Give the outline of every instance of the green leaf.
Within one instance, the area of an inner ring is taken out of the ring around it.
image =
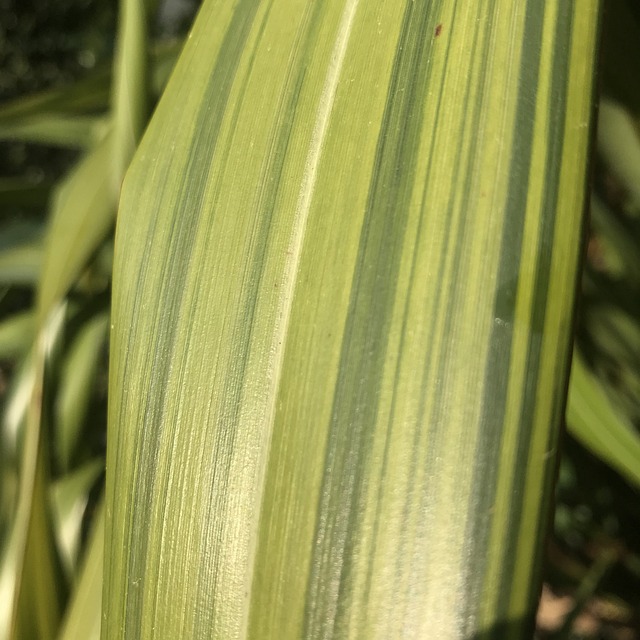
[[[58,636],[58,640],[98,640],[100,636],[102,601],[103,567],[104,551],[104,501],[102,500],[93,519],[92,531],[87,545],[87,549],[79,579],[75,588]]]
[[[56,114],[69,115],[95,112],[108,108],[111,95],[111,88],[112,63],[96,66],[85,78],[75,83],[7,101],[0,106],[0,128],[7,127],[30,118],[40,118],[47,114],[52,117]],[[179,39],[171,41],[155,43],[150,47],[151,65],[151,87],[154,96],[159,96],[162,92],[183,44]]]
[[[31,348],[18,363],[3,405],[2,426],[2,434],[3,454],[13,460],[18,459],[18,450],[22,435],[22,429],[33,389],[35,374],[35,361],[33,344]]]
[[[77,148],[91,147],[103,136],[106,125],[103,119],[90,116],[81,117],[77,116],[57,115],[44,114],[3,124],[0,120],[0,139],[16,140],[47,145]]]
[[[0,108],[0,124],[6,125],[14,121],[35,116],[39,116],[45,113],[59,113],[74,114],[98,110],[107,105],[111,71],[109,65],[99,65],[78,82],[66,86],[62,86],[18,98],[5,102]]]
[[[107,109],[110,103],[113,65],[109,63],[95,67],[86,77],[73,84],[43,91],[38,93],[8,101],[0,106],[0,127],[7,126],[32,117],[41,117],[45,114],[64,114],[68,115],[90,113]],[[162,91],[183,45],[181,40],[156,43],[151,47],[151,87],[154,96],[158,96]]]
[[[433,2],[336,0],[327,2],[206,2],[125,180],[116,235],[112,321],[103,638],[441,638],[528,637],[538,595],[541,542],[547,520],[567,374],[584,198],[598,17],[596,3]]]
[[[73,472],[63,476],[52,485],[51,496],[54,526],[60,556],[68,579],[70,583],[75,571],[79,552],[82,522],[89,499],[89,494],[104,469],[103,461],[99,459],[87,462]]]
[[[7,318],[0,322],[0,359],[6,359],[15,357],[26,351],[33,339],[35,332],[35,320],[33,312],[28,311],[15,314]]]
[[[37,245],[28,245],[9,250],[3,251],[0,255],[0,283],[5,284],[28,285],[32,287],[38,278],[42,259],[42,253],[41,248]]]
[[[627,206],[637,215],[640,210],[640,136],[632,116],[624,106],[612,100],[604,98],[600,101],[597,132],[598,136],[598,148],[608,168],[626,191],[628,198]]]
[[[43,258],[42,239],[34,232],[30,237],[11,245],[2,247],[0,251],[0,284],[34,286],[39,276]]]
[[[39,290],[39,314],[41,318],[64,296],[105,237],[112,224],[122,179],[143,128],[147,111],[145,14],[142,0],[123,1],[121,27],[118,37],[118,53],[115,63],[115,84],[113,89],[114,111],[111,131],[77,167],[58,192],[54,206]]]
[[[624,419],[618,414],[595,377],[587,368],[579,352],[574,352],[567,410],[567,425],[572,435],[586,447],[611,466],[630,482],[640,488],[640,437],[631,424],[625,423]]]
[[[38,286],[38,322],[42,323],[52,308],[61,301],[76,281],[90,258],[96,251],[112,227],[118,195],[110,179],[110,163],[112,144],[112,137],[107,135],[74,169],[64,182],[57,188],[45,241],[45,249]]]
[[[48,462],[46,436],[49,424],[48,399],[49,387],[46,383],[45,371],[56,350],[65,313],[64,306],[52,311],[36,337],[18,396],[24,399],[14,406],[8,417],[16,432],[24,422],[20,451],[19,481],[16,508],[8,541],[2,550],[2,561],[0,565],[0,640],[35,638],[46,640],[54,637],[58,626],[65,594],[51,526],[48,487]]]
[[[150,0],[121,0],[116,53],[114,64],[113,104],[112,108],[114,121],[113,147],[112,151],[113,175],[115,189],[119,192],[122,180],[146,124],[148,113],[148,88],[149,80],[147,72],[147,26],[146,5]]]
[[[590,209],[592,229],[604,240],[605,263],[610,271],[614,271],[609,264],[617,258],[619,262],[619,270],[632,286],[640,287],[640,261],[638,257],[637,244],[629,224],[620,215],[613,211],[599,198],[593,196]]]
[[[597,348],[597,353],[602,354],[620,364],[629,366],[635,371],[640,371],[640,325],[637,318],[630,315],[612,305],[603,305],[588,311],[585,315],[584,324],[588,328],[593,341]]]
[[[55,449],[62,469],[68,470],[78,449],[82,426],[85,421],[95,383],[95,378],[104,348],[108,325],[108,315],[106,311],[96,314],[82,325],[69,348],[62,366],[60,375],[59,388],[55,404],[56,428]]]

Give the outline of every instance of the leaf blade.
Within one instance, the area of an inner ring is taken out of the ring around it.
[[[348,0],[328,4],[205,5],[126,180],[116,240],[109,447],[106,602],[105,637],[119,629],[146,637],[392,637],[435,629],[440,638],[464,638],[515,618],[514,637],[526,630],[535,603],[540,524],[549,499],[554,447],[567,372],[572,304],[575,290],[592,90],[590,69],[597,29],[597,4],[580,14],[567,7],[466,4],[363,3]],[[503,577],[517,571],[516,586]]]

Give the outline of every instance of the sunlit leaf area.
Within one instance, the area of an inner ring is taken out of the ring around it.
[[[635,0],[419,0],[30,0],[0,0],[0,640],[248,639],[640,640],[640,4]]]

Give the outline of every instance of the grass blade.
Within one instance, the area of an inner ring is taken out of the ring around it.
[[[120,17],[118,25],[117,48],[114,64],[113,106],[114,130],[112,155],[114,188],[119,192],[122,180],[146,124],[148,113],[149,78],[147,71],[147,27],[146,4],[149,0],[121,0],[120,5]]]
[[[103,120],[94,116],[74,117],[63,115],[50,115],[46,114],[4,124],[0,122],[0,139],[9,140],[17,140],[38,144],[76,148],[89,148],[103,137],[105,125]]]
[[[54,637],[58,627],[64,593],[51,525],[48,490],[48,462],[46,451],[48,404],[46,397],[45,369],[58,341],[64,315],[64,306],[52,312],[36,337],[29,374],[21,395],[29,399],[23,405],[25,414],[13,416],[14,423],[24,422],[24,436],[21,448],[17,504],[9,539],[4,549],[0,568],[0,636],[1,640],[29,638],[49,639]]]
[[[57,542],[63,566],[69,580],[76,574],[76,567],[80,546],[82,522],[89,499],[89,493],[104,470],[103,460],[91,460],[57,480],[51,488],[51,499],[53,506],[53,516],[57,538]]]
[[[56,427],[55,447],[58,460],[62,469],[67,470],[71,468],[73,460],[78,448],[82,428],[88,409],[95,382],[95,378],[104,348],[108,327],[108,313],[101,312],[88,319],[79,330],[70,347],[62,367],[55,407]]]
[[[616,411],[595,377],[587,368],[581,356],[576,351],[573,361],[567,411],[567,425],[572,435],[585,446],[617,471],[630,482],[640,488],[640,438],[632,425],[626,424]]]
[[[62,624],[58,640],[96,640],[100,639],[103,567],[104,537],[104,501],[101,501],[93,521],[93,526],[90,538],[87,545],[87,550],[79,580],[73,593],[71,603],[67,610],[67,614]]]
[[[111,137],[107,136],[81,161],[65,181],[57,189],[45,242],[45,249],[38,287],[38,299],[37,303],[39,323],[43,321],[52,308],[61,301],[76,281],[89,260],[112,227],[117,200],[117,193],[112,187],[109,174],[111,147]]]
[[[587,163],[598,5],[492,2],[242,2],[206,3],[125,181],[115,248],[107,497],[104,639],[119,635],[144,638],[526,638],[538,595],[539,554],[550,497],[557,437],[566,387]]]
[[[11,316],[0,322],[0,359],[5,359],[14,358],[26,351],[32,342],[35,331],[35,321],[33,312],[25,311]]]

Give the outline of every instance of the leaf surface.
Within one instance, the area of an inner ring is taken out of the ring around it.
[[[564,408],[588,154],[598,3],[482,2],[282,1],[206,2],[125,180],[115,246],[107,481],[104,638],[442,638],[527,637],[537,599],[540,549],[549,507],[558,428]],[[509,635],[495,626],[509,621]]]

